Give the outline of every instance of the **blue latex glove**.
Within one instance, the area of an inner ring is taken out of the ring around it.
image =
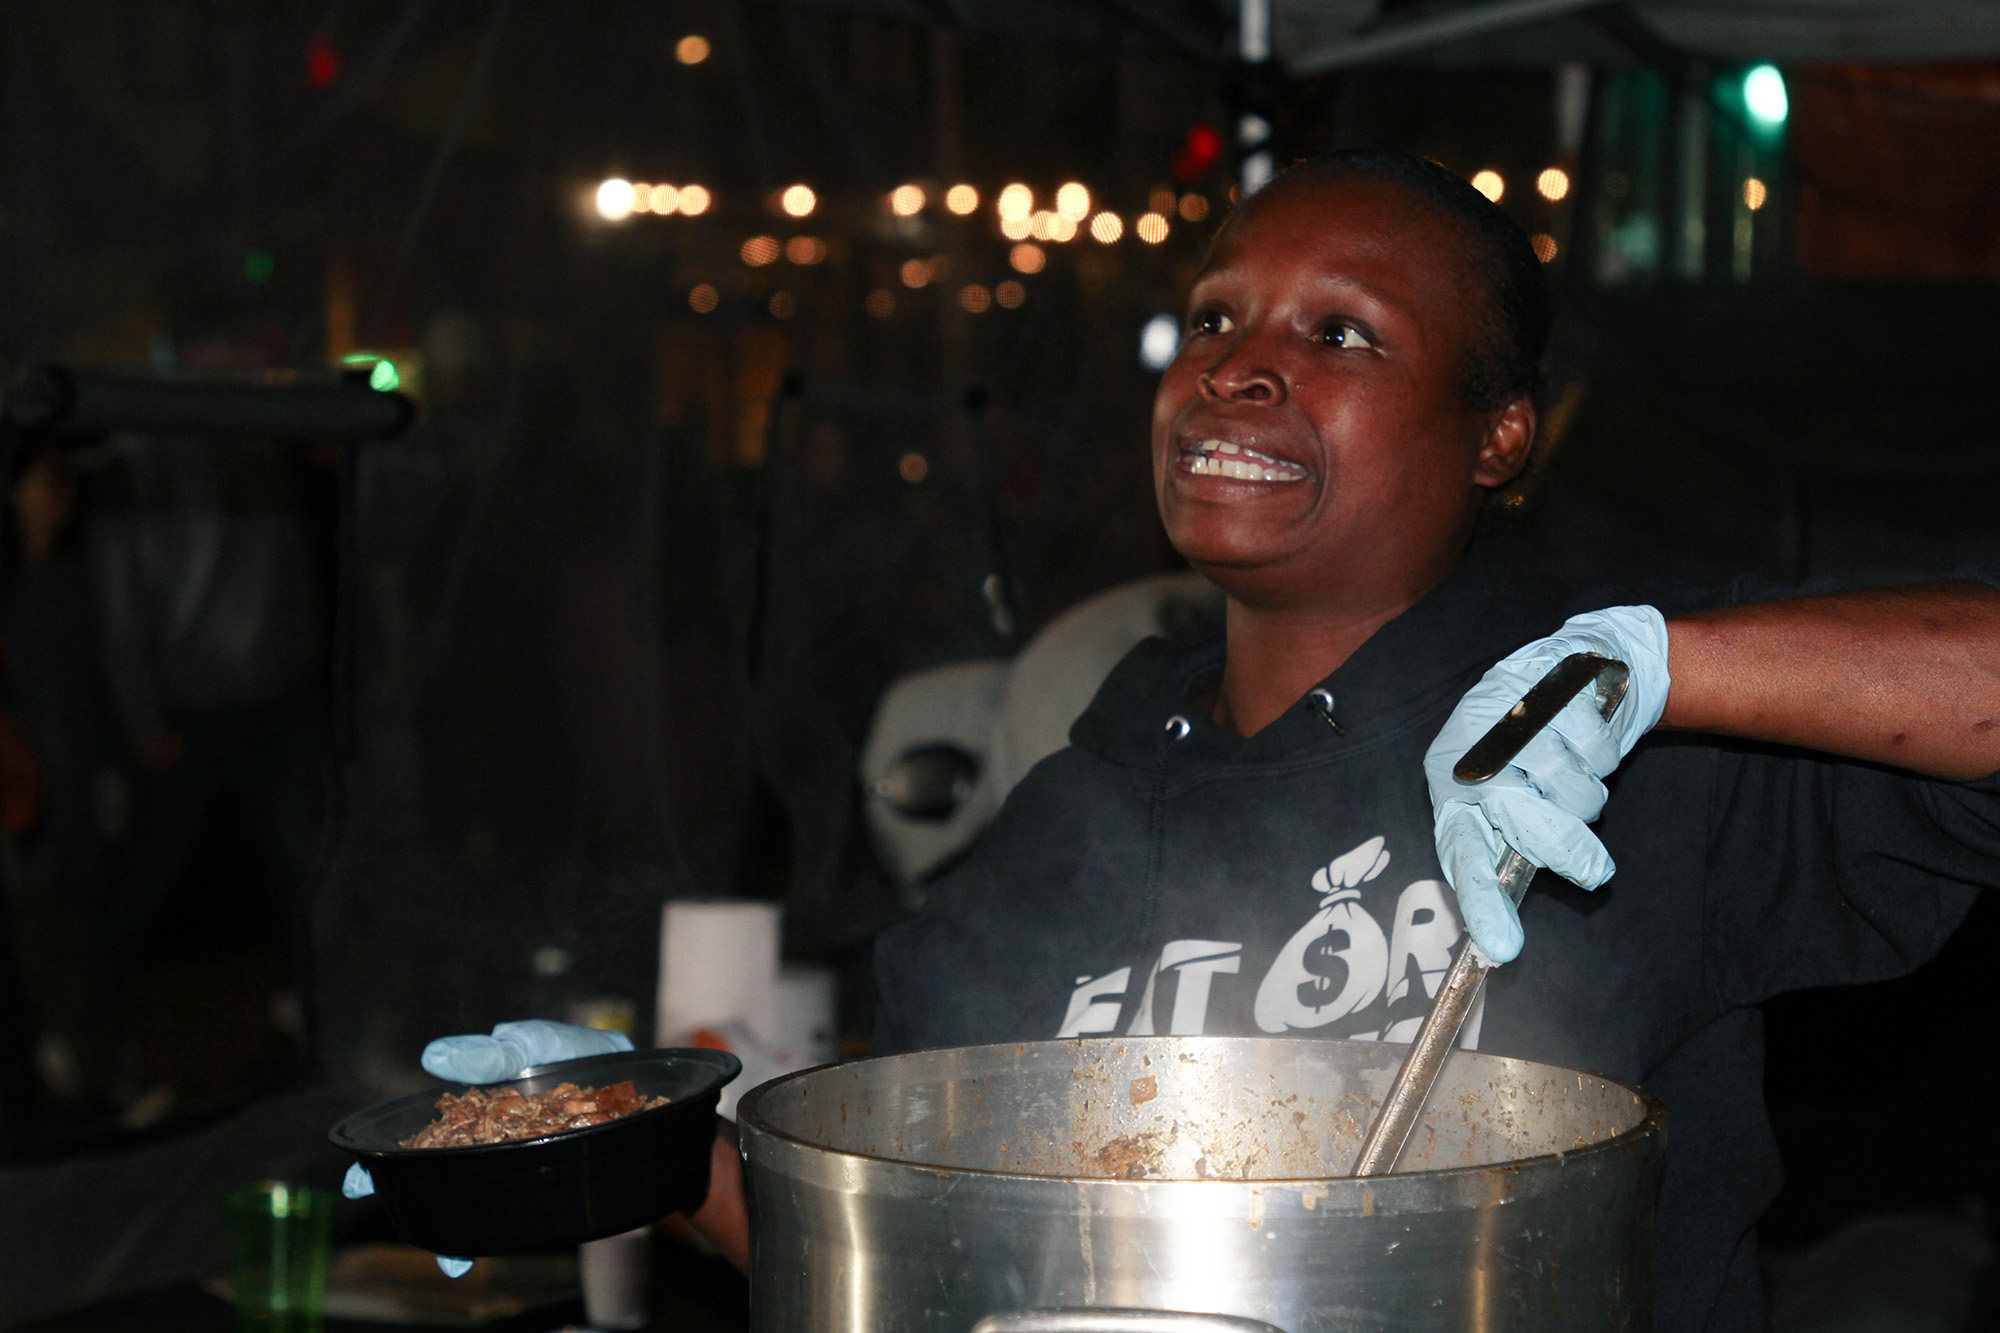
[[[1616,867],[1603,845],[1586,826],[1600,815],[1606,796],[1603,781],[1662,715],[1669,691],[1668,640],[1664,619],[1657,609],[1644,605],[1615,607],[1570,618],[1554,635],[1531,643],[1495,665],[1463,698],[1427,752],[1424,764],[1434,811],[1436,843],[1440,862],[1457,895],[1460,912],[1474,943],[1496,964],[1516,958],[1524,939],[1517,912],[1498,884],[1496,870],[1506,846],[1584,888],[1592,890],[1610,878]],[[1455,763],[1553,667],[1575,652],[1593,652],[1623,660],[1631,670],[1626,697],[1608,723],[1598,714],[1594,689],[1584,689],[1501,772],[1483,783],[1461,783],[1451,775]]]
[[[527,1020],[497,1024],[490,1035],[471,1034],[442,1037],[429,1043],[420,1059],[424,1069],[436,1077],[463,1083],[482,1084],[511,1079],[525,1068],[593,1055],[632,1051],[633,1043],[624,1033],[542,1020]]]
[[[365,1198],[375,1193],[375,1186],[371,1175],[361,1163],[357,1162],[350,1165],[343,1179],[341,1190],[343,1195],[350,1199]],[[473,1259],[438,1255],[436,1259],[438,1266],[447,1277],[456,1278],[464,1275],[473,1265]]]

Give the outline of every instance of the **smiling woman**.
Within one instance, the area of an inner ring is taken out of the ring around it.
[[[1155,488],[1174,547],[1229,594],[1240,627],[1217,699],[1217,718],[1245,735],[1262,728],[1381,625],[1414,603],[1460,560],[1482,495],[1518,475],[1534,442],[1536,373],[1548,327],[1546,292],[1527,241],[1500,216],[1501,233],[1465,215],[1497,209],[1443,169],[1386,154],[1330,159],[1287,172],[1223,228],[1190,294],[1186,337],[1156,396],[1153,429]],[[1296,626],[1305,607],[1341,609],[1340,625],[1316,614],[1311,652],[1255,632],[1256,624]]]

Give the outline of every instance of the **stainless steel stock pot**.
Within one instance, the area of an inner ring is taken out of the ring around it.
[[[774,1081],[747,1095],[739,1108],[753,1231],[752,1322],[761,1333],[964,1333],[996,1313],[995,1327],[1097,1328],[1088,1315],[1021,1315],[1025,1311],[1093,1307],[1126,1327],[1110,1309],[1197,1312],[1263,1321],[1287,1333],[1369,1330],[1612,1330],[1650,1327],[1652,1216],[1664,1144],[1664,1110],[1656,1098],[1606,1078],[1464,1051],[1449,1062],[1395,1176],[1343,1179],[1402,1056],[1402,1045],[1281,1038],[1169,1037],[1049,1041],[928,1051],[821,1068]]]

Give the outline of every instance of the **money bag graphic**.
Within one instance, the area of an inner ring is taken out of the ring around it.
[[[1379,877],[1391,861],[1383,837],[1377,835],[1313,873],[1311,889],[1321,896],[1318,910],[1282,947],[1258,989],[1252,1014],[1260,1030],[1273,1033],[1321,1027],[1362,1009],[1379,997],[1387,977],[1388,943],[1379,925],[1361,906],[1358,886]]]

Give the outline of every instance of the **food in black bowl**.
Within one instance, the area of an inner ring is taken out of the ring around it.
[[[452,1083],[390,1101],[343,1119],[329,1135],[335,1147],[354,1154],[371,1174],[395,1232],[407,1242],[440,1254],[469,1257],[561,1248],[645,1225],[668,1214],[697,1208],[707,1194],[716,1107],[721,1089],[741,1070],[738,1060],[724,1051],[673,1049],[608,1054],[542,1066],[484,1089],[485,1093],[543,1097],[565,1083],[587,1090],[630,1082],[639,1098],[668,1100],[594,1124],[538,1137],[470,1146],[419,1148],[401,1146],[439,1118],[439,1094],[467,1095],[469,1086]]]

